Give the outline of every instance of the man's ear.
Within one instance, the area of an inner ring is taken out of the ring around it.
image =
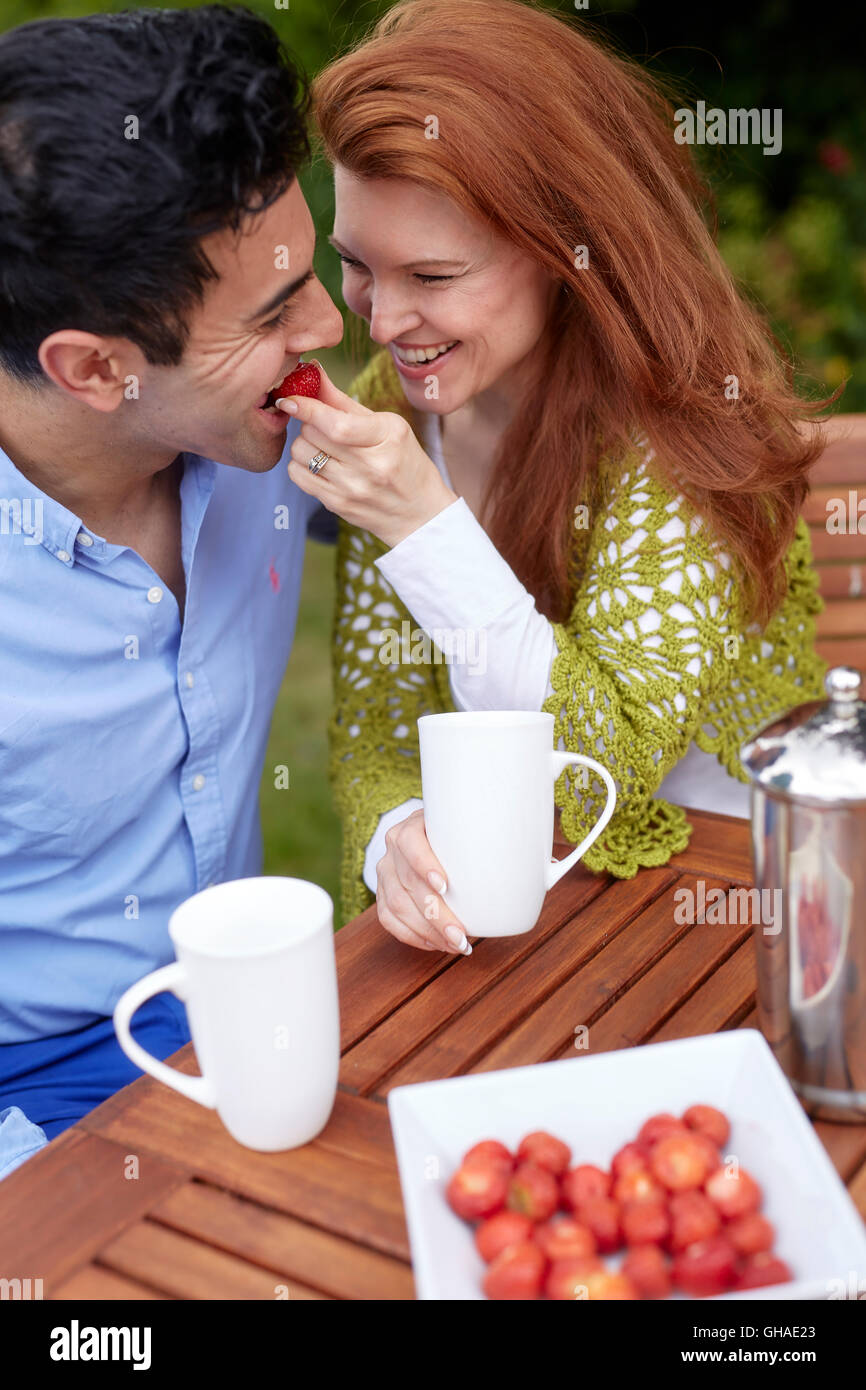
[[[133,345],[123,339],[112,338],[72,329],[57,330],[45,338],[40,345],[38,355],[43,371],[68,396],[99,411],[110,413],[121,404],[132,380],[137,390],[138,378],[132,371]]]

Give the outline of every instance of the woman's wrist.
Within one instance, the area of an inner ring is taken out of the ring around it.
[[[458,500],[458,496],[437,473],[437,484],[430,488],[411,510],[396,517],[386,519],[378,530],[379,539],[391,549],[423,526],[446,508]]]

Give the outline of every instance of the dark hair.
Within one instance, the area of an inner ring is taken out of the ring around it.
[[[199,243],[201,237],[224,228],[239,230],[246,217],[269,206],[291,186],[297,170],[308,158],[308,85],[270,25],[244,7],[210,4],[189,11],[146,10],[26,23],[0,36],[0,367],[23,382],[35,383],[41,374],[37,348],[47,335],[65,326],[130,339],[153,364],[174,365],[181,360],[188,335],[186,318],[216,274]]]

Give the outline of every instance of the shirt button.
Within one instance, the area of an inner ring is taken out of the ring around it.
[[[152,586],[147,593],[147,601],[152,604],[156,604],[160,602],[163,596],[163,590],[158,586]]]
[[[93,544],[93,538],[83,531],[78,534],[76,539],[79,544],[85,547],[91,547]]]
[[[194,676],[192,672],[187,672],[185,676],[185,683],[188,688],[193,688],[194,684]]]
[[[65,563],[69,561],[71,557],[69,553],[65,550],[58,550],[57,554],[57,558],[61,561]]]
[[[195,791],[199,791],[204,787],[206,780],[205,776],[201,774],[197,774],[193,779],[192,786]]]

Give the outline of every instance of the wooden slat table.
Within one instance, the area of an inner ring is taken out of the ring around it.
[[[589,1025],[590,1053],[755,1024],[753,950],[748,926],[677,925],[673,892],[704,879],[706,889],[751,884],[748,824],[730,818],[689,811],[694,830],[688,849],[662,868],[641,870],[631,881],[595,876],[579,865],[550,891],[539,926],[523,938],[478,940],[470,959],[416,951],[398,943],[380,928],[372,908],[337,933],[343,1046],[340,1086],[332,1118],[320,1137],[302,1149],[270,1155],[245,1150],[226,1133],[217,1116],[144,1076],[90,1113],[0,1184],[0,1277],[42,1278],[45,1299],[412,1299],[414,1290],[400,1188],[385,1100],[393,1085],[573,1056],[575,1025]],[[817,1124],[816,1128],[861,1213],[866,1217],[866,1125]],[[191,1046],[171,1059],[192,1075],[198,1072]]]

